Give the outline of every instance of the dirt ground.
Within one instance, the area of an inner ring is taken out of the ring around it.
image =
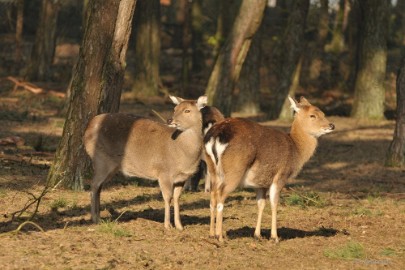
[[[47,95],[34,95],[21,90],[0,92],[0,269],[384,269],[405,269],[405,170],[383,167],[385,154],[393,133],[394,121],[363,122],[341,117],[328,117],[336,126],[336,131],[321,138],[316,154],[306,165],[298,177],[283,190],[281,203],[278,213],[278,232],[282,239],[278,245],[269,240],[271,216],[269,204],[265,210],[262,229],[263,239],[258,241],[253,238],[257,210],[254,192],[247,190],[235,191],[226,202],[224,210],[226,239],[223,244],[209,237],[209,195],[203,192],[183,193],[181,199],[181,215],[185,231],[163,230],[164,205],[156,182],[118,177],[105,188],[101,195],[103,222],[97,226],[90,222],[89,191],[75,192],[59,189],[52,190],[43,198],[33,221],[40,229],[33,224],[25,224],[19,231],[13,231],[35,210],[33,206],[18,219],[11,222],[12,215],[43,190],[47,173],[62,130],[63,120],[59,115],[64,102],[59,98]],[[158,100],[151,100],[148,104],[124,102],[121,110],[152,116],[151,108],[169,116],[171,106]],[[272,121],[264,124],[287,130],[289,124]]]

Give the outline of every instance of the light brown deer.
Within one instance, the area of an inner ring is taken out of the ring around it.
[[[222,122],[215,125],[209,130],[204,139],[207,164],[211,176],[210,229],[210,236],[216,237],[223,242],[223,234],[222,230],[224,202],[228,195],[239,186],[255,188],[258,207],[258,215],[256,228],[254,234],[256,238],[261,238],[261,223],[263,210],[265,206],[265,196],[269,191],[272,214],[271,238],[278,242],[277,227],[277,208],[280,192],[289,178],[293,178],[298,174],[303,166],[313,154],[317,146],[317,138],[334,130],[334,125],[327,120],[323,112],[318,108],[310,104],[303,96],[299,102],[289,97],[291,105],[295,112],[295,116],[289,134],[248,120],[237,118],[229,118]]]
[[[203,137],[202,130],[202,116],[200,111],[206,104],[207,100],[206,96],[202,96],[196,101],[186,100],[171,96],[171,100],[176,105],[172,119],[167,120],[169,125],[162,124],[146,118],[119,113],[97,115],[90,122],[84,136],[84,144],[87,152],[92,160],[94,171],[94,175],[91,185],[91,214],[93,222],[99,222],[100,208],[100,194],[103,183],[111,178],[118,170],[125,175],[158,180],[165,204],[164,227],[170,229],[170,205],[172,198],[174,202],[174,222],[177,229],[182,230],[179,211],[179,197],[185,181],[196,172],[201,157]]]

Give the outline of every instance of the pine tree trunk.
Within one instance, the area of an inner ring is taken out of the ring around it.
[[[72,92],[62,136],[59,146],[56,152],[54,161],[48,175],[48,185],[53,186],[61,182],[62,186],[77,190],[83,189],[83,181],[88,175],[90,162],[85,152],[82,140],[85,129],[90,119],[98,114],[106,112],[118,112],[119,104],[125,69],[125,60],[133,13],[136,1],[130,0],[105,0],[101,1],[91,0],[89,4],[89,15],[87,27],[85,31],[78,62],[73,73],[72,86]]]
[[[397,77],[396,85],[397,99],[397,106],[396,115],[397,115],[395,131],[394,134],[393,139],[388,149],[386,164],[387,166],[400,167],[405,166],[405,57],[403,57],[402,64],[398,72]]]
[[[384,105],[385,95],[384,82],[386,70],[387,51],[388,15],[389,0],[359,0],[360,26],[359,36],[360,34],[358,57],[358,69],[356,77],[354,101],[351,116],[355,118],[372,119],[384,119]]]
[[[235,85],[238,80],[242,66],[248,52],[253,37],[260,25],[263,17],[266,1],[264,0],[257,1],[243,0],[237,17],[236,18],[231,31],[226,41],[219,54],[209,80],[206,90],[209,103],[221,110],[225,116],[230,116],[232,107],[232,97]]]
[[[31,58],[24,76],[27,80],[36,81],[43,81],[48,79],[50,74],[50,68],[53,60],[56,44],[56,36],[57,20],[59,8],[59,0],[42,0],[42,4],[39,25],[36,34],[35,41],[31,55]]]
[[[276,71],[278,76],[278,85],[275,93],[274,98],[269,115],[269,119],[274,119],[279,118],[282,107],[286,100],[294,77],[294,73],[297,69],[298,62],[301,56],[304,43],[304,34],[309,5],[309,0],[297,0],[294,4],[288,20],[288,24],[283,37],[281,45],[280,54],[277,59],[279,70]]]
[[[161,45],[160,40],[160,0],[138,0],[137,7],[135,11],[134,23],[135,47],[135,57],[136,61],[134,69],[134,81],[132,89],[133,93],[137,96],[145,97],[158,95],[159,91],[159,83],[160,79],[159,70],[160,49]]]

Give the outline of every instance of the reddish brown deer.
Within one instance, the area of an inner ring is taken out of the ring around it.
[[[187,181],[184,188],[187,190],[196,191],[198,190],[198,184],[201,178],[205,177],[205,185],[204,189],[206,193],[210,191],[210,179],[208,171],[207,173],[205,158],[205,153],[203,153],[202,156],[198,171],[191,177],[189,181]],[[210,106],[206,106],[201,109],[203,125],[202,126],[202,131],[204,136],[212,126],[224,120],[225,118],[221,112],[217,108]]]
[[[202,115],[200,111],[206,104],[207,100],[206,96],[202,96],[196,101],[186,100],[171,96],[171,100],[176,105],[172,119],[167,120],[169,125],[162,124],[146,118],[119,113],[97,115],[90,122],[84,136],[84,144],[87,152],[92,160],[94,171],[94,175],[91,186],[91,214],[93,222],[99,222],[100,210],[100,194],[103,183],[111,178],[119,170],[125,175],[158,180],[165,204],[165,211],[164,224],[165,228],[170,228],[170,205],[172,198],[174,202],[174,224],[177,229],[182,230],[179,211],[179,197],[185,181],[196,172],[201,157],[203,140],[202,127]]]
[[[277,227],[277,208],[280,192],[288,180],[296,176],[315,151],[318,137],[334,130],[334,125],[327,120],[323,112],[318,108],[310,104],[303,96],[299,102],[289,97],[291,105],[295,112],[294,120],[289,134],[256,123],[248,120],[237,118],[229,118],[215,125],[209,130],[204,139],[207,165],[211,176],[211,199],[210,206],[211,210],[210,235],[223,241],[222,228],[224,202],[228,195],[239,186],[251,187],[255,189],[258,207],[258,215],[256,228],[254,234],[256,238],[261,238],[261,223],[263,210],[265,206],[265,196],[269,190],[272,215],[271,238],[278,242]]]

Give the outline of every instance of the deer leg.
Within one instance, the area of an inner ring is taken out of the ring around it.
[[[256,229],[255,228],[254,236],[255,238],[260,239],[261,237],[261,226],[263,210],[264,210],[265,206],[266,199],[265,198],[266,193],[266,189],[260,188],[256,190],[256,198],[258,206],[258,213]]]
[[[116,169],[112,167],[99,166],[95,165],[94,168],[94,175],[93,179],[91,183],[91,217],[93,222],[95,223],[99,223],[100,219],[100,195],[103,183],[111,179],[116,171]]]
[[[269,193],[271,208],[272,215],[271,234],[271,239],[274,239],[277,244],[279,240],[277,233],[277,209],[280,193],[282,186],[273,181],[273,183],[270,188],[270,195]]]
[[[210,237],[215,237],[215,218],[217,206],[217,190],[216,188],[212,188],[210,194]]]
[[[159,183],[164,201],[165,205],[164,224],[165,229],[170,229],[172,226],[170,222],[170,206],[173,195],[173,186],[171,182],[167,181],[164,179],[159,179]]]
[[[174,221],[176,229],[180,230],[181,232],[183,229],[183,227],[181,223],[180,215],[179,198],[183,188],[184,183],[178,183],[180,184],[175,184],[174,189],[173,195],[174,207]]]

